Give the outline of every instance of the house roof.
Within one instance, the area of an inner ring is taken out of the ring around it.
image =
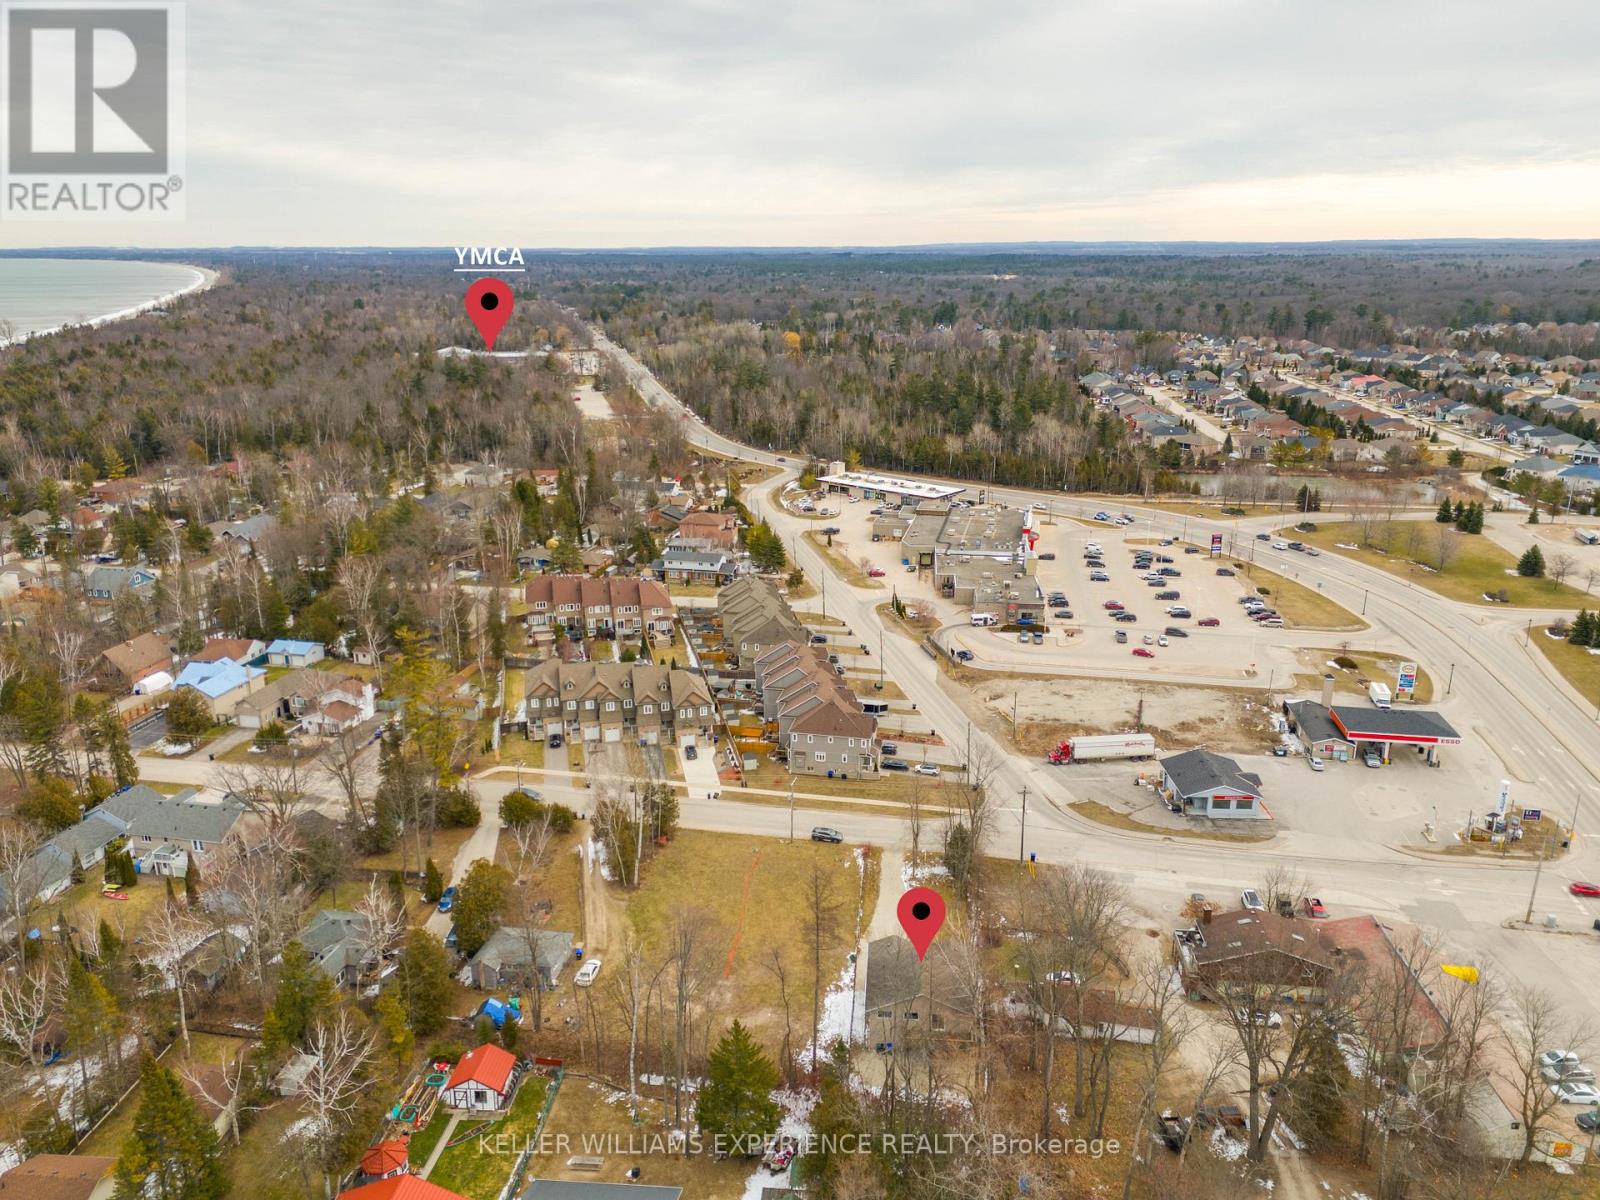
[[[406,1174],[358,1186],[339,1193],[337,1200],[465,1200],[459,1194],[422,1179],[418,1176]]]
[[[218,699],[237,689],[247,686],[252,680],[266,674],[263,668],[246,666],[226,657],[213,662],[202,662],[192,661],[184,666],[176,680],[176,687],[191,687],[211,699]]]
[[[865,1002],[868,1011],[910,1000],[925,990],[923,966],[910,942],[903,936],[895,935],[877,939],[868,944]],[[971,1012],[973,999],[959,986],[955,968],[941,944],[936,941],[928,953],[928,979],[938,1002],[947,1007],[964,1012]]]
[[[313,641],[279,638],[271,642],[267,647],[267,654],[287,654],[302,655],[309,654],[324,648],[322,643]]]
[[[1259,798],[1263,797],[1259,775],[1242,771],[1236,762],[1230,758],[1202,749],[1196,749],[1160,760],[1162,767],[1181,796],[1199,795],[1222,789],[1244,793]]]
[[[173,658],[171,647],[165,639],[153,633],[146,633],[110,647],[103,652],[103,657],[118,671],[126,677],[132,678],[152,669],[169,666]]]
[[[381,1176],[405,1168],[408,1164],[408,1146],[405,1140],[388,1140],[373,1145],[361,1156],[360,1169],[363,1174],[370,1176]]]
[[[446,1086],[448,1090],[470,1083],[476,1083],[497,1092],[504,1092],[516,1065],[516,1057],[508,1051],[493,1043],[484,1043],[469,1052],[459,1061]]]
[[[258,640],[247,638],[209,638],[200,652],[192,656],[190,661],[207,662],[216,662],[225,658],[238,662],[245,662],[261,653]]]
[[[471,962],[474,966],[484,965],[496,969],[525,965],[529,957],[529,940],[525,929],[521,927],[502,927],[496,929],[472,957]],[[541,973],[553,976],[573,955],[574,937],[573,933],[541,930],[534,934],[533,947]]]
[[[186,843],[194,841],[215,842],[223,840],[244,811],[243,806],[230,799],[219,803],[193,800],[193,790],[170,797],[165,796],[143,785],[137,785],[109,798],[86,816],[86,821],[104,811],[126,822],[128,837],[147,836]]]
[[[84,819],[74,826],[56,834],[50,841],[68,855],[76,854],[79,862],[84,862],[95,852],[101,849],[121,834],[120,827],[104,816],[94,815]]]
[[[1330,948],[1322,935],[1322,924],[1253,910],[1237,910],[1216,915],[1204,929],[1205,945],[1191,949],[1193,960],[1197,967],[1214,967],[1230,962],[1244,960],[1267,951],[1278,951],[1324,969],[1331,964]]]
[[[115,1166],[115,1158],[102,1156],[41,1154],[27,1159],[0,1177],[0,1193],[9,1193],[32,1200],[87,1200],[104,1177]]]
[[[94,568],[85,579],[85,589],[89,591],[104,592],[114,596],[118,595],[127,588],[154,581],[156,575],[142,568],[101,565]]]
[[[1343,732],[1333,722],[1327,708],[1315,701],[1299,701],[1289,703],[1290,714],[1308,742],[1318,743],[1329,741],[1348,741]]]

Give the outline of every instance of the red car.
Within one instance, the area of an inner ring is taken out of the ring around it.
[[[1124,609],[1124,605],[1120,602],[1115,600],[1109,600],[1103,603],[1103,608],[1107,610],[1119,611]]]
[[[1600,884],[1585,882],[1572,882],[1569,887],[1570,893],[1577,896],[1594,897],[1600,897]]]
[[[868,572],[868,576],[874,578],[878,578],[886,576],[886,571],[881,568],[873,567]]]
[[[1132,652],[1133,656],[1145,658],[1154,658],[1153,651],[1143,647],[1137,647]]]
[[[1327,917],[1327,911],[1320,899],[1313,897],[1306,897],[1303,901],[1303,907],[1307,917],[1322,919]]]
[[[1216,627],[1220,626],[1220,620],[1214,617],[1200,620],[1197,624],[1201,627]]]

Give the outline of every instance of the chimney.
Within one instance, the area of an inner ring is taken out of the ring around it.
[[[1331,708],[1334,690],[1334,677],[1330,672],[1323,675],[1321,702],[1325,708]]]

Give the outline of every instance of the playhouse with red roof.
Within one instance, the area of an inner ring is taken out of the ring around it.
[[[493,1111],[509,1106],[519,1078],[518,1059],[511,1053],[495,1043],[484,1043],[466,1054],[457,1064],[441,1094],[441,1102],[451,1108],[475,1111]]]

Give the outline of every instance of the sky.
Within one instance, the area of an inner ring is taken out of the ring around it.
[[[815,0],[792,6],[702,0],[339,0],[207,0],[187,5],[188,218],[176,223],[0,224],[0,246],[501,245],[540,247],[865,245],[1038,240],[1300,240],[1441,237],[1600,238],[1600,78],[1584,48],[1600,45],[1600,6],[1589,0],[1453,0],[1012,0],[1001,2]]]

